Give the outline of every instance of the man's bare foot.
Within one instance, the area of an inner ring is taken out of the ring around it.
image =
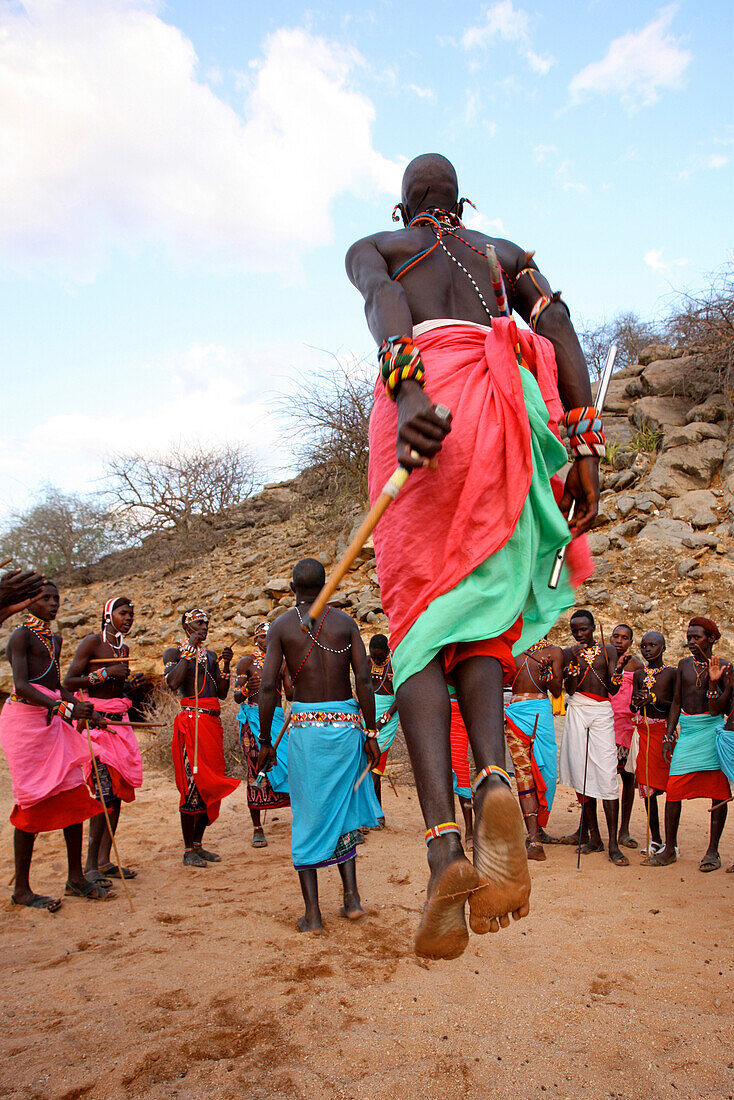
[[[579,842],[579,833],[578,830],[576,832],[569,835],[564,836],[556,841],[555,842],[563,845],[572,846],[578,846]]]
[[[322,933],[323,929],[321,914],[318,909],[313,913],[306,912],[303,917],[299,918],[296,927],[299,932],[310,932],[317,935]]]
[[[542,843],[538,840],[535,840],[526,842],[526,851],[528,860],[541,861],[546,861],[546,855]]]
[[[470,927],[475,933],[482,934],[508,926],[510,914],[516,921],[528,915],[531,884],[525,847],[523,818],[518,804],[512,792],[503,781],[490,776],[481,783],[475,796],[474,865],[479,877],[479,885],[470,898]]]
[[[51,913],[58,911],[62,904],[61,899],[55,899],[48,896],[39,895],[31,891],[18,895],[12,895],[11,900],[13,905],[29,907],[35,909],[45,910]]]
[[[669,849],[665,846],[659,851],[643,859],[641,863],[642,866],[657,867],[667,866],[676,862],[677,856],[675,849]]]
[[[344,904],[340,910],[340,915],[345,918],[354,921],[358,920],[365,916],[365,912],[361,905],[361,901],[358,895],[349,895],[345,893],[343,898]]]
[[[462,954],[468,943],[468,932],[466,924],[465,905],[472,891],[477,888],[479,882],[476,871],[464,854],[457,836],[449,834],[432,841],[429,846],[428,857],[431,874],[427,890],[427,898],[413,945],[417,955],[433,959],[454,959]]]

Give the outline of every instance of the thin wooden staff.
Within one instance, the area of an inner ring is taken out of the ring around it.
[[[10,557],[7,557],[1,561],[0,562],[0,568],[2,568],[9,564],[13,563],[13,559],[11,555]]]
[[[349,546],[304,618],[302,628],[305,633],[312,632],[321,613],[389,506],[395,499],[407,481],[411,470],[399,464],[384,487],[382,492],[364,520]],[[444,405],[438,404],[433,408],[440,420],[447,420],[451,411]],[[436,468],[436,459],[429,463],[430,468]],[[418,452],[412,452],[416,457]]]
[[[731,795],[729,798],[717,801],[716,805],[714,805],[707,811],[710,813],[724,805],[728,804],[730,802],[734,801],[734,795]]]
[[[354,786],[353,790],[356,792],[370,771],[373,766],[372,764],[368,763],[360,774]]]
[[[396,798],[399,797],[397,788],[395,783],[389,773],[385,770],[385,776],[388,780],[395,794]]]
[[[126,882],[123,865],[118,850],[114,832],[112,828],[104,797],[99,770],[91,738],[88,721],[84,718],[77,725],[83,724],[86,732],[89,749],[106,824],[107,828],[125,892],[132,912],[134,912],[133,902]],[[80,691],[80,699],[84,701],[83,692]]]
[[[133,656],[119,656],[112,655],[112,656],[103,658],[91,659],[88,660],[87,664],[94,665],[104,665],[118,663],[125,663],[133,660]]]
[[[120,722],[111,722],[107,721],[107,726],[122,728],[130,727],[134,729],[143,729],[162,728],[168,725],[164,722],[141,722],[131,721],[126,723]]]
[[[650,850],[650,837],[651,833],[650,826],[650,805],[652,797],[650,792],[649,775],[650,730],[646,707],[643,712],[645,721],[647,741],[646,744],[646,760],[645,764],[647,797],[646,800],[646,843],[647,857],[650,858],[652,854]]]
[[[193,773],[195,776],[198,772],[198,751],[199,707],[198,670],[199,672],[198,657],[198,646],[194,666],[195,711],[195,733],[194,752]],[[208,655],[206,661],[206,668],[208,674]]]
[[[579,828],[579,843],[577,857],[577,870],[580,870],[580,860],[586,815],[586,789],[589,747],[590,728],[587,724],[586,733],[586,740],[585,761],[582,800],[581,822]]]
[[[285,716],[285,721],[272,746],[273,750],[276,750],[288,728],[291,722],[292,716],[292,709],[288,703],[288,712]],[[259,788],[267,776],[267,771],[260,771],[257,775],[255,780],[252,786]]]

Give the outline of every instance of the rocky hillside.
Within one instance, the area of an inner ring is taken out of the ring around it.
[[[644,351],[638,364],[616,374],[609,390],[606,419],[611,462],[603,467],[600,517],[590,541],[596,564],[595,576],[579,591],[577,603],[595,608],[607,629],[621,619],[629,621],[638,635],[646,629],[662,629],[669,639],[669,659],[679,655],[688,617],[706,612],[719,621],[723,631],[722,653],[734,656],[734,635],[730,620],[734,582],[734,439],[730,436],[732,408],[726,395],[716,391],[701,358],[658,345]],[[254,626],[263,619],[273,620],[292,604],[288,578],[296,560],[309,554],[320,558],[328,570],[342,550],[359,513],[334,502],[327,488],[312,471],[290,482],[266,488],[260,495],[228,512],[209,529],[207,549],[185,560],[159,535],[139,550],[113,556],[63,587],[59,626],[64,636],[64,666],[82,635],[98,629],[104,601],[112,594],[125,593],[135,601],[136,621],[131,641],[137,670],[160,676],[162,649],[181,637],[181,610],[202,605],[212,616],[210,636],[214,649],[230,643],[238,656],[250,648]],[[372,549],[367,547],[335,600],[363,624],[365,635],[388,628],[382,610]],[[9,667],[0,664],[0,690],[10,690]],[[565,622],[553,632],[558,640],[569,637]]]

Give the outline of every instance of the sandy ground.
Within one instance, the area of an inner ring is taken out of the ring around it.
[[[369,917],[355,926],[337,917],[340,901],[336,869],[321,875],[326,934],[318,939],[295,932],[301,897],[289,857],[290,811],[268,818],[269,849],[253,851],[242,786],[226,803],[206,842],[222,854],[223,863],[201,871],[182,868],[174,783],[163,773],[149,775],[135,805],[124,809],[119,839],[122,858],[141,872],[131,887],[136,911],[131,915],[123,894],[103,905],[68,898],[56,916],[11,908],[8,899],[0,901],[1,1034],[0,1097],[66,1100],[78,1098],[360,1098],[531,1098],[574,1097],[653,1098],[734,1096],[732,1020],[732,875],[697,871],[709,818],[703,803],[685,805],[681,834],[682,860],[671,869],[641,869],[635,853],[630,869],[616,869],[602,855],[586,856],[578,873],[572,849],[551,847],[547,864],[534,864],[531,917],[494,936],[473,937],[464,956],[456,962],[425,963],[413,956],[411,946],[427,875],[416,792],[406,785],[384,794],[389,827],[360,849],[359,879]],[[61,834],[44,834],[38,840],[33,880],[36,890],[57,893],[63,888],[65,862]],[[7,884],[13,869],[7,774],[0,774],[0,881]],[[549,830],[567,833],[576,822],[570,791],[559,790]],[[728,827],[721,852],[729,864],[734,860],[734,828]],[[638,838],[644,837],[644,815],[637,806],[633,823]]]

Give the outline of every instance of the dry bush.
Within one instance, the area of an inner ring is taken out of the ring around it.
[[[668,342],[689,348],[701,354],[705,361],[705,371],[715,374],[719,390],[730,390],[734,388],[734,263],[730,260],[723,268],[713,276],[710,286],[698,295],[683,293],[678,295],[667,322],[667,336]]]

